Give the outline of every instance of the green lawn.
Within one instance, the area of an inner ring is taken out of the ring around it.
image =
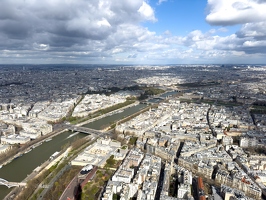
[[[109,170],[102,169],[98,169],[94,178],[92,181],[87,183],[84,187],[81,195],[81,199],[84,200],[92,200],[97,199],[99,195],[101,190],[104,185],[110,178],[113,172]]]

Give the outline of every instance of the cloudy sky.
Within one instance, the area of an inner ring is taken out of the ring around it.
[[[130,0],[0,0],[0,64],[11,63],[26,63],[37,64],[56,63],[119,64],[168,64],[235,63],[251,64],[258,63],[266,63],[266,0]]]

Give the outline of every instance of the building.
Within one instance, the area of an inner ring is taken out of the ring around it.
[[[4,144],[0,144],[0,154],[5,153],[11,149],[11,146],[7,144],[3,145]]]
[[[242,137],[240,140],[240,147],[244,147],[244,148],[257,146],[258,142],[256,138],[252,138]]]
[[[222,144],[225,146],[228,145],[232,145],[233,143],[233,138],[230,136],[223,136],[222,140]]]
[[[30,137],[26,137],[15,134],[11,134],[13,135],[3,136],[1,138],[1,144],[24,144],[30,141]]]

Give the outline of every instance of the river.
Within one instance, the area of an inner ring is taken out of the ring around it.
[[[111,116],[107,116],[96,121],[84,125],[82,126],[86,127],[99,130],[105,128],[105,126],[108,126],[117,121],[124,118],[129,116],[148,106],[145,104],[138,104],[138,105],[127,108],[123,111],[112,115]]]
[[[49,158],[54,152],[59,151],[66,145],[71,142],[76,138],[80,138],[88,136],[80,133],[72,137],[68,138],[73,132],[66,131],[56,136],[54,136],[52,140],[48,142],[44,142],[39,146],[35,148],[31,151],[14,160],[10,163],[4,166],[0,170],[0,178],[10,181],[16,182],[20,182],[26,178],[28,174],[30,174],[35,168],[39,166],[44,162],[49,159]],[[110,116],[105,117],[90,123],[83,125],[87,127],[100,130],[104,127],[109,125],[115,121],[131,115],[139,111],[147,106],[146,104],[141,104],[124,109],[122,112],[116,113]],[[0,186],[0,199],[3,199],[11,190],[4,186]]]
[[[63,146],[71,142],[76,138],[81,138],[87,136],[84,134],[79,134],[72,137],[68,138],[73,132],[64,132],[54,137],[53,138],[52,140],[47,142],[43,142],[40,146],[38,146],[29,152],[15,159],[10,163],[4,166],[0,169],[0,177],[6,180],[15,182],[19,182],[26,178],[27,174],[30,174],[34,169],[40,165],[45,161],[49,159],[49,158],[54,152],[59,151],[61,150]],[[5,186],[0,186],[0,199],[2,199],[9,193],[11,189],[9,189]]]
[[[86,127],[99,130],[104,128],[119,120],[129,116],[141,110],[148,106],[145,104],[138,104],[138,105],[127,108],[122,112],[117,113],[110,116],[105,117],[90,123],[84,125],[82,126]],[[159,97],[163,98],[177,94],[177,92],[175,91],[170,91],[165,93],[164,93]],[[148,102],[157,103],[161,102],[162,100],[163,99],[153,98],[148,101]]]

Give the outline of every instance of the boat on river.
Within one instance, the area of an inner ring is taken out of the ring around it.
[[[44,141],[47,142],[48,142],[52,140],[52,138],[49,138]]]
[[[23,155],[24,154],[21,154],[17,155],[14,159],[14,160],[17,159]]]
[[[39,143],[38,143],[32,146],[31,149],[33,149],[41,145],[43,143],[41,142]]]
[[[27,152],[26,150],[24,154],[30,153],[29,152],[33,149],[28,149]]]
[[[67,137],[66,139],[68,139],[80,133],[78,132],[76,132],[72,134]]]

